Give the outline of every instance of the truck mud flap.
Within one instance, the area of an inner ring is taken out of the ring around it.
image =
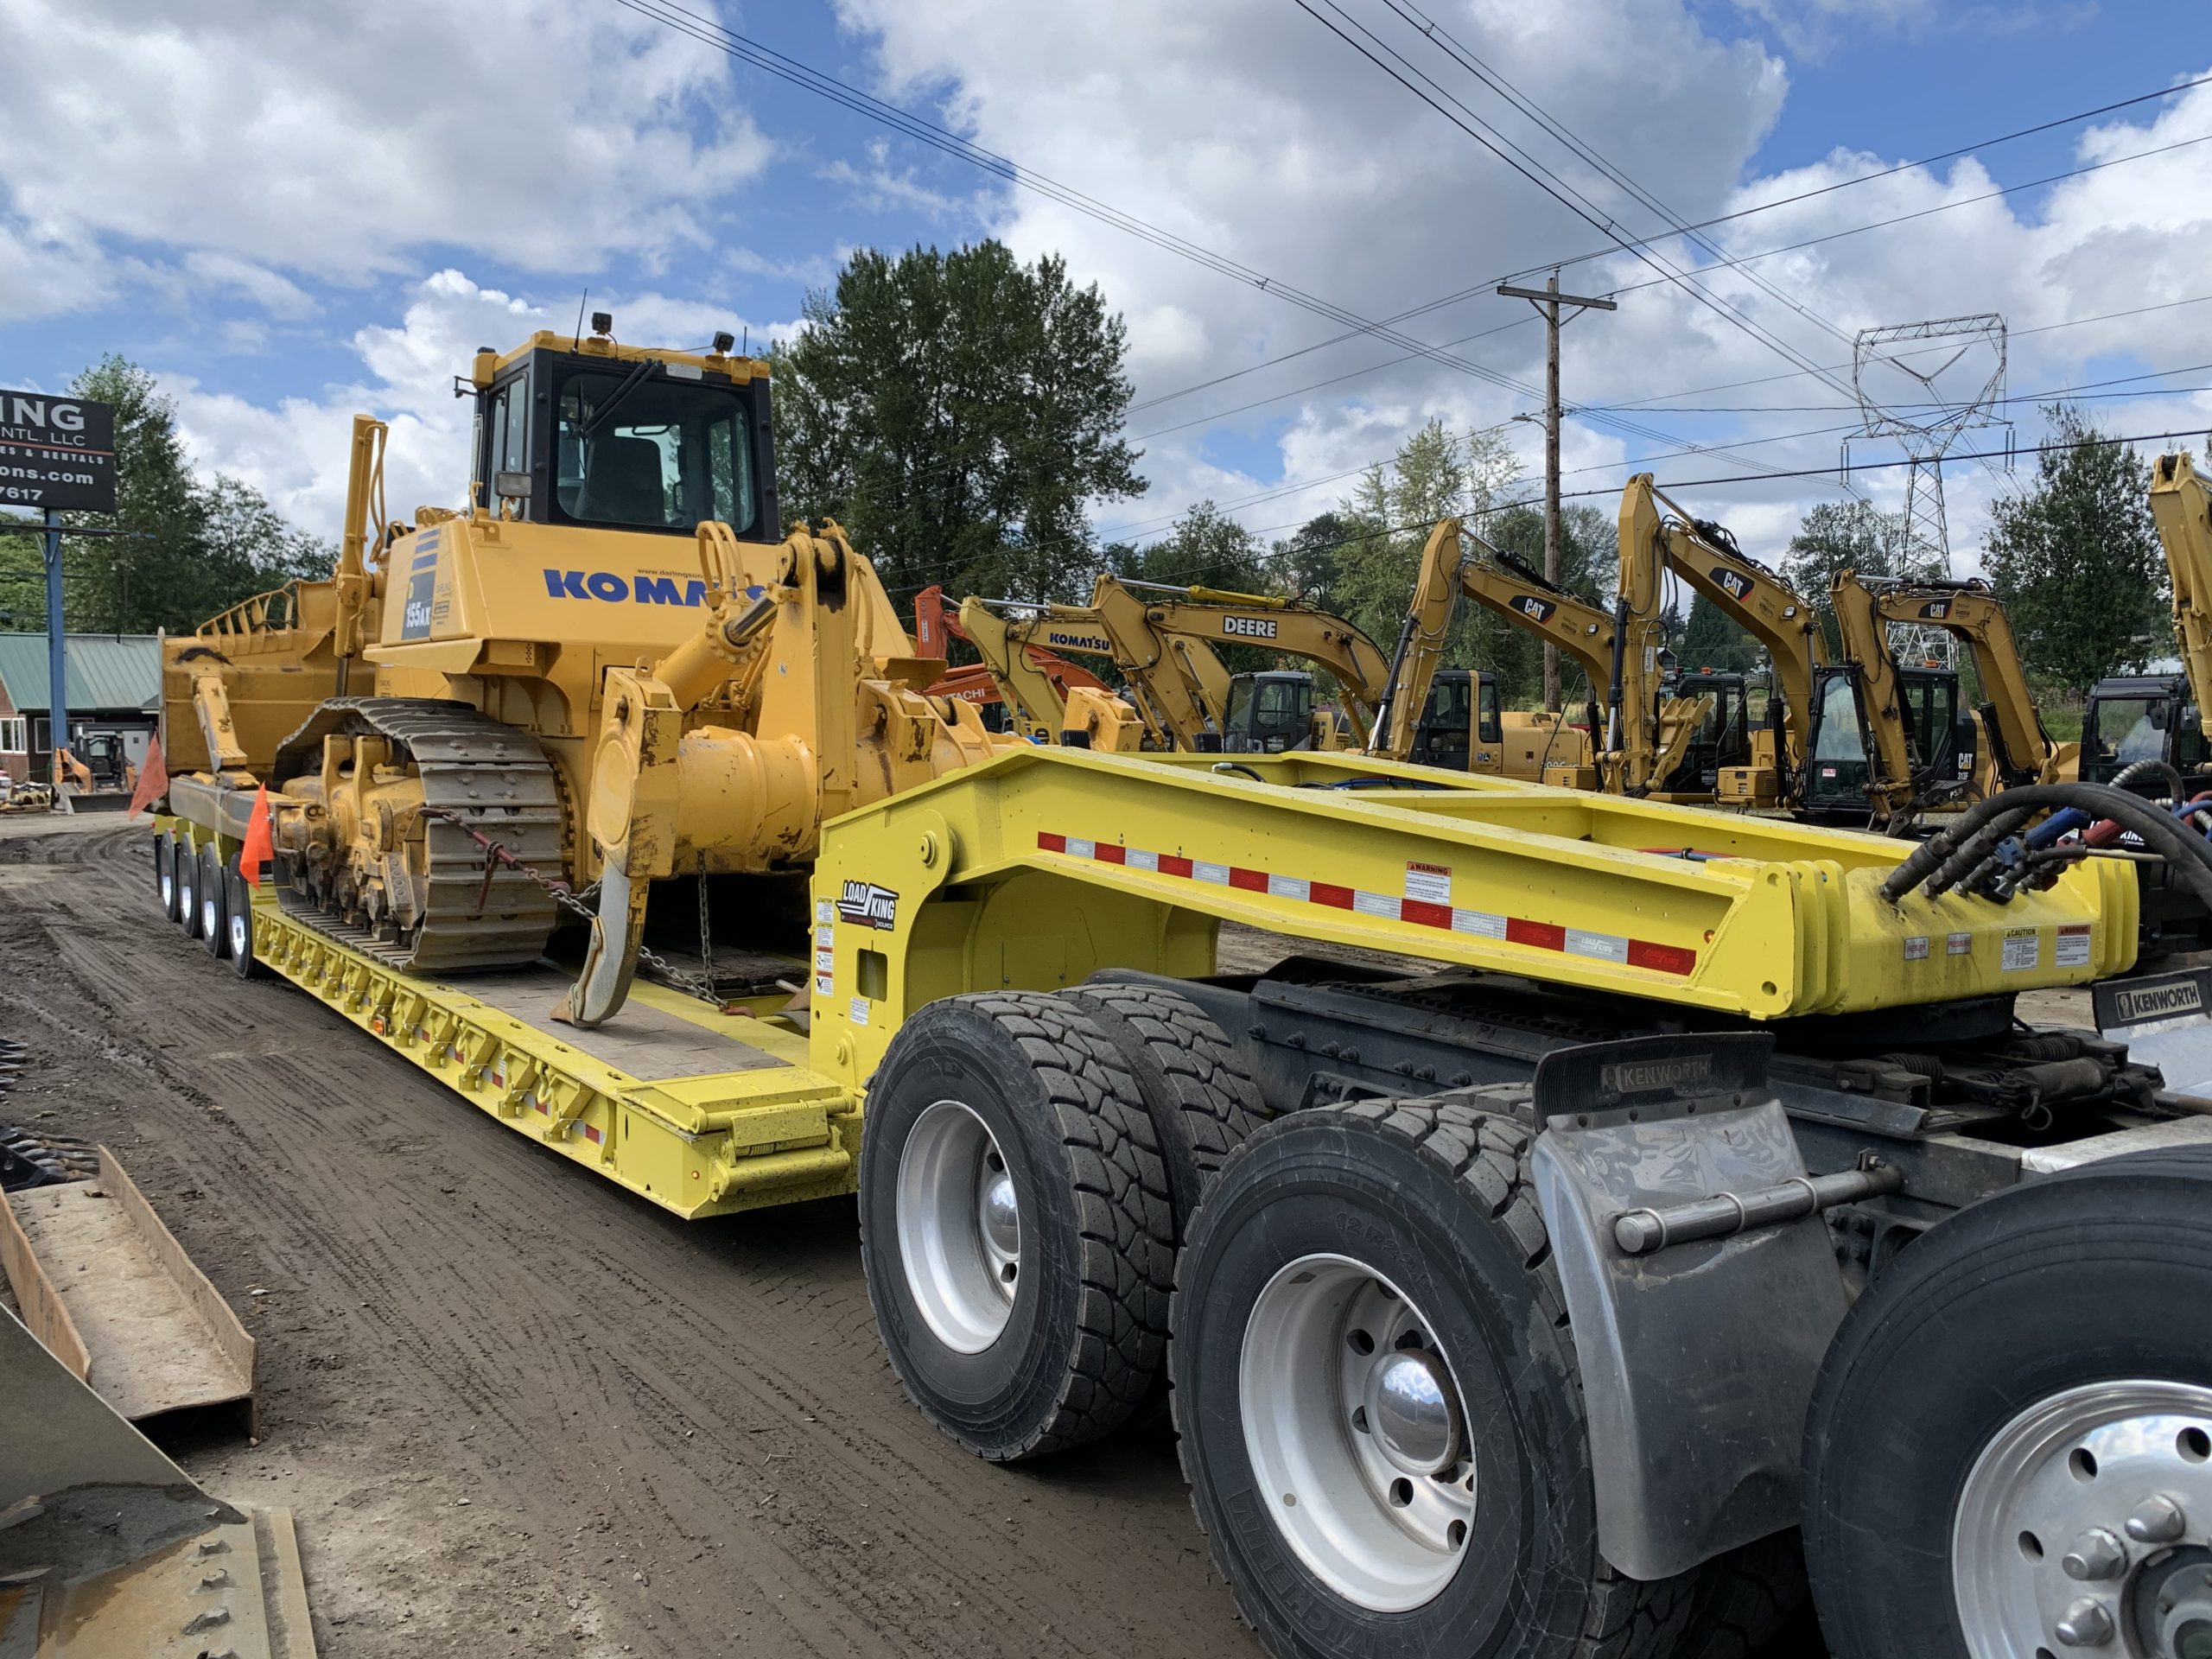
[[[1766,1084],[1769,1035],[1649,1038],[1578,1046],[1546,1056],[1535,1074],[1533,1175],[1565,1291],[1588,1411],[1600,1551],[1613,1567],[1633,1579],[1656,1581],[1797,1522],[1802,1494],[1801,1440],[1815,1373],[1847,1307],[1843,1285],[1789,1122]],[[1722,1236],[1625,1249],[1618,1223],[1731,1194],[1764,1194],[1802,1185],[1803,1214]]]

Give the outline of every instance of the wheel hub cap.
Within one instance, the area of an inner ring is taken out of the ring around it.
[[[1459,1571],[1477,1509],[1477,1471],[1467,1446],[1459,1389],[1421,1312],[1370,1267],[1343,1255],[1317,1255],[1297,1259],[1279,1270],[1253,1304],[1240,1357],[1240,1404],[1246,1451],[1280,1535],[1307,1568],[1333,1592],[1371,1611],[1402,1612],[1430,1602]]]
[[[1014,1179],[988,1127],[975,1111],[958,1101],[935,1102],[918,1116],[901,1153],[895,1193],[896,1229],[908,1290],[924,1320],[938,1340],[959,1353],[980,1353],[997,1340],[1010,1319],[1020,1282],[1022,1242],[1019,1199]]]
[[[2101,1653],[2127,1659],[2212,1659],[2212,1389],[2166,1381],[2121,1381],[2069,1389],[2031,1406],[1998,1432],[1978,1459],[1961,1492],[1953,1530],[1953,1575],[1962,1631],[1972,1659],[2011,1659],[2016,1655]]]
[[[1408,1474],[1426,1477],[1439,1473],[1456,1460],[1458,1439],[1447,1377],[1439,1359],[1423,1351],[1393,1354],[1373,1369],[1367,1402],[1369,1427],[1390,1463]]]

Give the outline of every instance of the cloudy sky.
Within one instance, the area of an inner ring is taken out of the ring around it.
[[[2212,74],[2201,35],[2151,26],[2164,8],[2055,0],[1986,6],[1930,0],[388,0],[372,8],[218,0],[168,10],[0,0],[0,60],[10,66],[0,162],[0,385],[52,388],[109,350],[154,368],[175,394],[197,460],[252,480],[303,525],[335,532],[351,413],[392,419],[394,504],[458,498],[465,423],[450,389],[470,350],[574,321],[585,288],[626,340],[698,346],[717,328],[779,335],[849,249],[1003,237],[1025,256],[1058,251],[1128,319],[1147,497],[1098,508],[1101,531],[1141,538],[1204,497],[1271,535],[1320,510],[1423,420],[1489,427],[1538,407],[1542,330],[1492,286],[1560,263],[1566,289],[1621,298],[1567,332],[1567,486],[1605,506],[1633,464],[1696,485],[1682,499],[1771,555],[1805,509],[1840,486],[1772,473],[1833,466],[1851,429],[1851,335],[1868,326],[1998,311],[2012,330],[2007,407],[2024,447],[2042,435],[2037,399],[2076,387],[2113,432],[2194,434],[2211,419],[2212,388],[2212,85],[1999,143],[2000,136]],[[706,40],[719,24],[1207,255],[1185,257],[739,61]],[[1971,569],[2002,469],[1964,461],[1948,474],[1955,552]],[[1727,216],[1701,236],[1591,258],[1613,240]],[[1868,469],[1854,480],[1874,500],[1894,502],[1901,474]],[[1938,384],[1948,394],[1986,372],[1972,355]],[[1533,470],[1541,453],[1535,428],[1507,426]],[[1331,317],[1396,322],[1382,340]],[[1859,442],[1859,461],[1893,459],[1894,445]]]

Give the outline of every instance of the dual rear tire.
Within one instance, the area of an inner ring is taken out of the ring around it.
[[[180,925],[188,938],[198,939],[210,956],[228,962],[241,978],[257,977],[261,971],[254,951],[251,893],[240,874],[236,858],[223,859],[213,842],[195,849],[190,843],[165,830],[156,836],[155,853],[156,893],[165,915]]]

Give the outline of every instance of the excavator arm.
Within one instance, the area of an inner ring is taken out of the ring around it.
[[[2043,727],[2004,606],[1986,583],[1979,580],[1960,582],[1905,582],[1885,586],[1876,592],[1876,608],[1883,624],[1900,623],[1942,628],[1970,650],[1983,700],[1979,712],[1992,746],[1990,779],[1995,789],[2057,782],[2061,769],[2059,747]]]
[[[2160,455],[2154,464],[2149,495],[2150,508],[2165,555],[2171,578],[2172,613],[2192,696],[2206,734],[2212,737],[2212,490],[2196,473],[2190,454],[2179,452]]]
[[[1210,656],[1216,645],[1248,643],[1307,662],[1332,675],[1342,690],[1357,741],[1364,747],[1389,678],[1389,666],[1372,641],[1351,621],[1279,596],[1249,594],[1204,588],[1159,588],[1102,576],[1093,605],[1103,607],[1109,586],[1117,595],[1147,588],[1162,596],[1144,601],[1146,626],[1170,641],[1201,644]]]
[[[975,648],[996,685],[1016,730],[1025,735],[1054,741],[1065,725],[1065,699],[1052,677],[1034,663],[1033,654],[1014,637],[1017,625],[986,607],[981,601],[971,597],[963,602],[958,613],[959,630]]]
[[[1621,508],[1621,544],[1624,585],[1630,562],[1630,548],[1656,548],[1662,563],[1751,634],[1768,652],[1786,705],[1782,766],[1786,776],[1796,777],[1802,767],[1811,715],[1814,671],[1826,658],[1812,609],[1777,574],[1743,554],[1727,531],[1715,523],[1695,519],[1655,487],[1651,474],[1641,473],[1629,481]]]

